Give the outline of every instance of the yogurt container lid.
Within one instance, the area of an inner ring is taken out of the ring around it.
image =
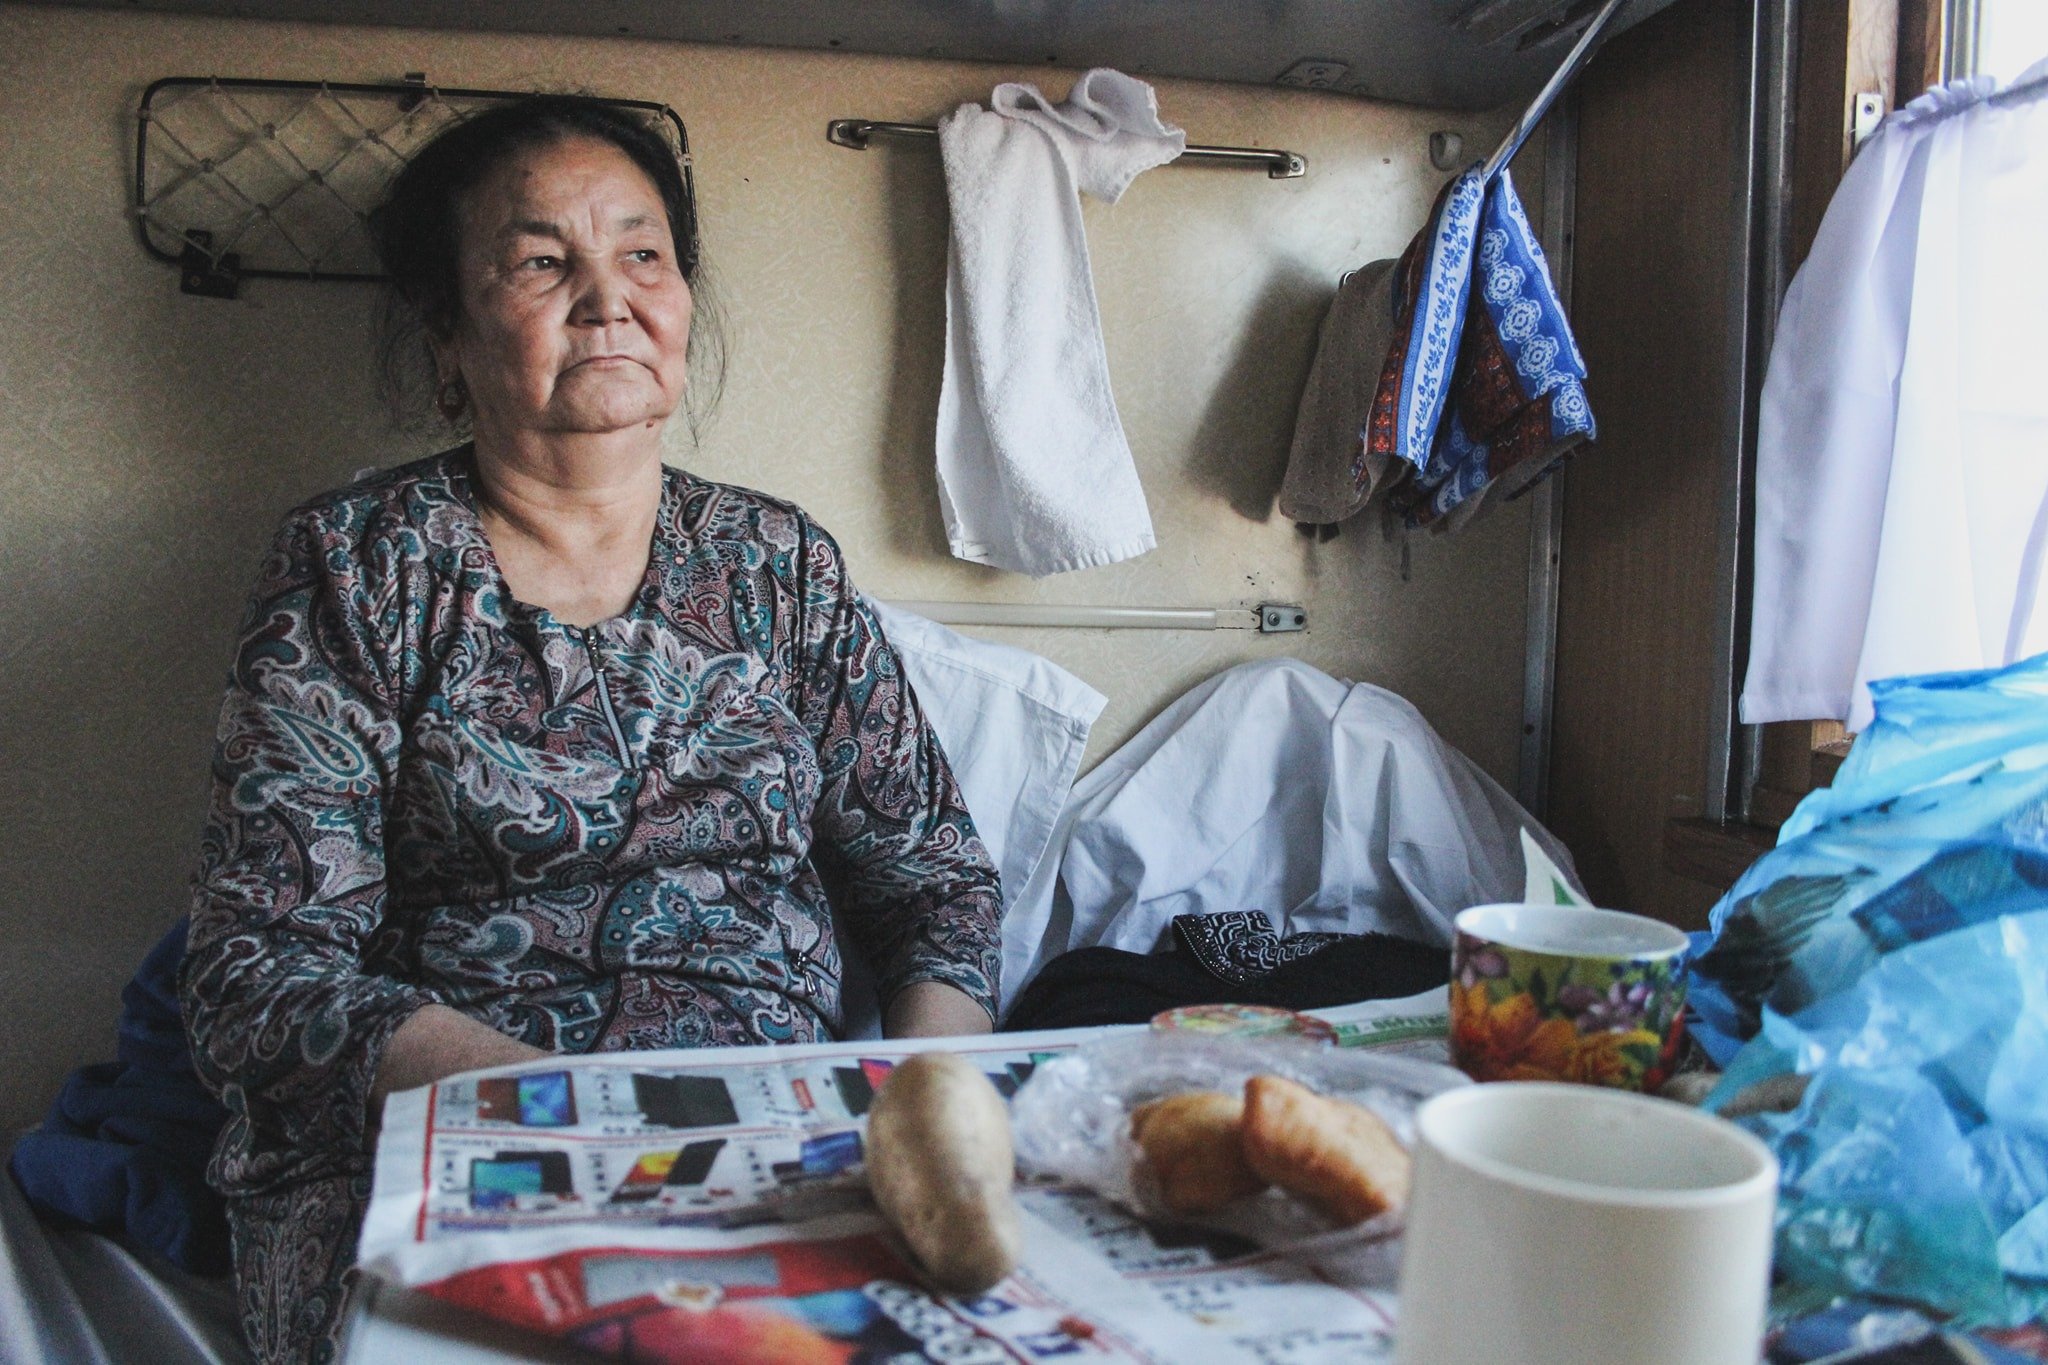
[[[1204,1004],[1179,1007],[1161,1012],[1151,1019],[1151,1029],[1162,1032],[1238,1037],[1293,1037],[1313,1042],[1335,1043],[1335,1028],[1322,1018],[1276,1007],[1242,1004]]]

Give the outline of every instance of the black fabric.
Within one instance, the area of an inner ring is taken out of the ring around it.
[[[1350,936],[1332,932],[1307,932],[1280,938],[1262,912],[1254,910],[1175,916],[1170,925],[1178,946],[1191,954],[1207,970],[1226,982],[1242,985]]]
[[[1004,1032],[1144,1022],[1162,1010],[1194,1004],[1233,1003],[1309,1009],[1411,995],[1448,982],[1449,950],[1380,933],[1296,935],[1282,940],[1266,929],[1267,943],[1260,943],[1243,921],[1204,928],[1199,921],[1222,916],[1176,917],[1173,934],[1183,947],[1200,942],[1203,950],[1141,954],[1105,947],[1082,948],[1053,959],[1024,990],[1001,1026]],[[1246,968],[1262,957],[1280,963],[1263,972]],[[1296,939],[1324,940],[1299,953],[1293,946]],[[1181,921],[1194,921],[1185,932]]]

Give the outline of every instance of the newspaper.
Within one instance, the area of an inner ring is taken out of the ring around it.
[[[632,1361],[1111,1362],[1255,1361],[1276,1365],[1390,1360],[1394,1303],[1390,1284],[1362,1288],[1223,1234],[1152,1228],[1085,1190],[1041,1184],[1018,1190],[1025,1241],[1020,1269],[985,1295],[957,1299],[925,1291],[866,1195],[862,1166],[863,1120],[875,1092],[897,1060],[929,1046],[971,1059],[1007,1098],[1049,1057],[1118,1030],[1099,1029],[952,1039],[660,1052],[581,1058],[463,1075],[389,1100],[359,1260],[371,1275],[612,1358]],[[1318,1012],[1338,1028],[1340,1042],[1442,1060],[1446,1019],[1442,989],[1414,997]]]

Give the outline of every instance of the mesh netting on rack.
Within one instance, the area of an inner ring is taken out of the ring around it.
[[[134,209],[143,244],[152,256],[184,267],[188,292],[231,293],[239,277],[372,281],[383,279],[368,231],[368,217],[408,159],[445,129],[489,107],[521,96],[516,92],[437,88],[419,80],[384,85],[171,76],[149,85],[139,105]],[[679,117],[664,104],[605,98],[596,102],[632,112],[647,121],[676,150],[690,196],[683,240],[695,241],[694,197],[686,131]]]

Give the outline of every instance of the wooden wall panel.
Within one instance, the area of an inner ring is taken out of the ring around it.
[[[1845,63],[1850,44],[1851,0],[1802,0],[1799,10],[1798,59],[1791,154],[1791,173],[1794,190],[1789,208],[1788,259],[1794,265],[1803,261],[1810,249],[1830,195],[1849,156],[1849,84]]]
[[[1800,3],[1795,113],[1792,137],[1792,199],[1788,240],[1789,261],[1795,265],[1805,259],[1834,189],[1850,159],[1855,100],[1860,93],[1877,93],[1887,113],[1899,103],[1897,73],[1901,58],[1901,0],[1804,0]]]
[[[1941,83],[1946,43],[1946,7],[1942,0],[1899,0],[1896,83],[1898,103],[1906,103],[1931,86]]]
[[[1565,473],[1550,819],[1599,903],[1695,926],[1714,900],[1713,890],[1665,869],[1665,825],[1703,811],[1710,726],[1708,699],[1715,658],[1718,509],[1740,445],[1728,378],[1740,358],[1751,22],[1749,6],[1736,0],[1686,0],[1614,41],[1584,75],[1581,96],[1574,295],[1577,333],[1591,370],[1589,389],[1601,436]]]
[[[1829,204],[1853,154],[1854,109],[1860,94],[1877,93],[1887,113],[1899,102],[1902,25],[1917,26],[1922,19],[1909,13],[1916,0],[1801,0],[1790,160],[1791,177],[1786,249],[1789,263],[1796,267],[1806,259]],[[1828,751],[1844,740],[1844,730],[1837,720],[1780,721],[1763,727],[1759,766],[1747,809],[1751,822],[1773,828],[1782,825],[1805,794],[1829,781],[1840,760]]]

